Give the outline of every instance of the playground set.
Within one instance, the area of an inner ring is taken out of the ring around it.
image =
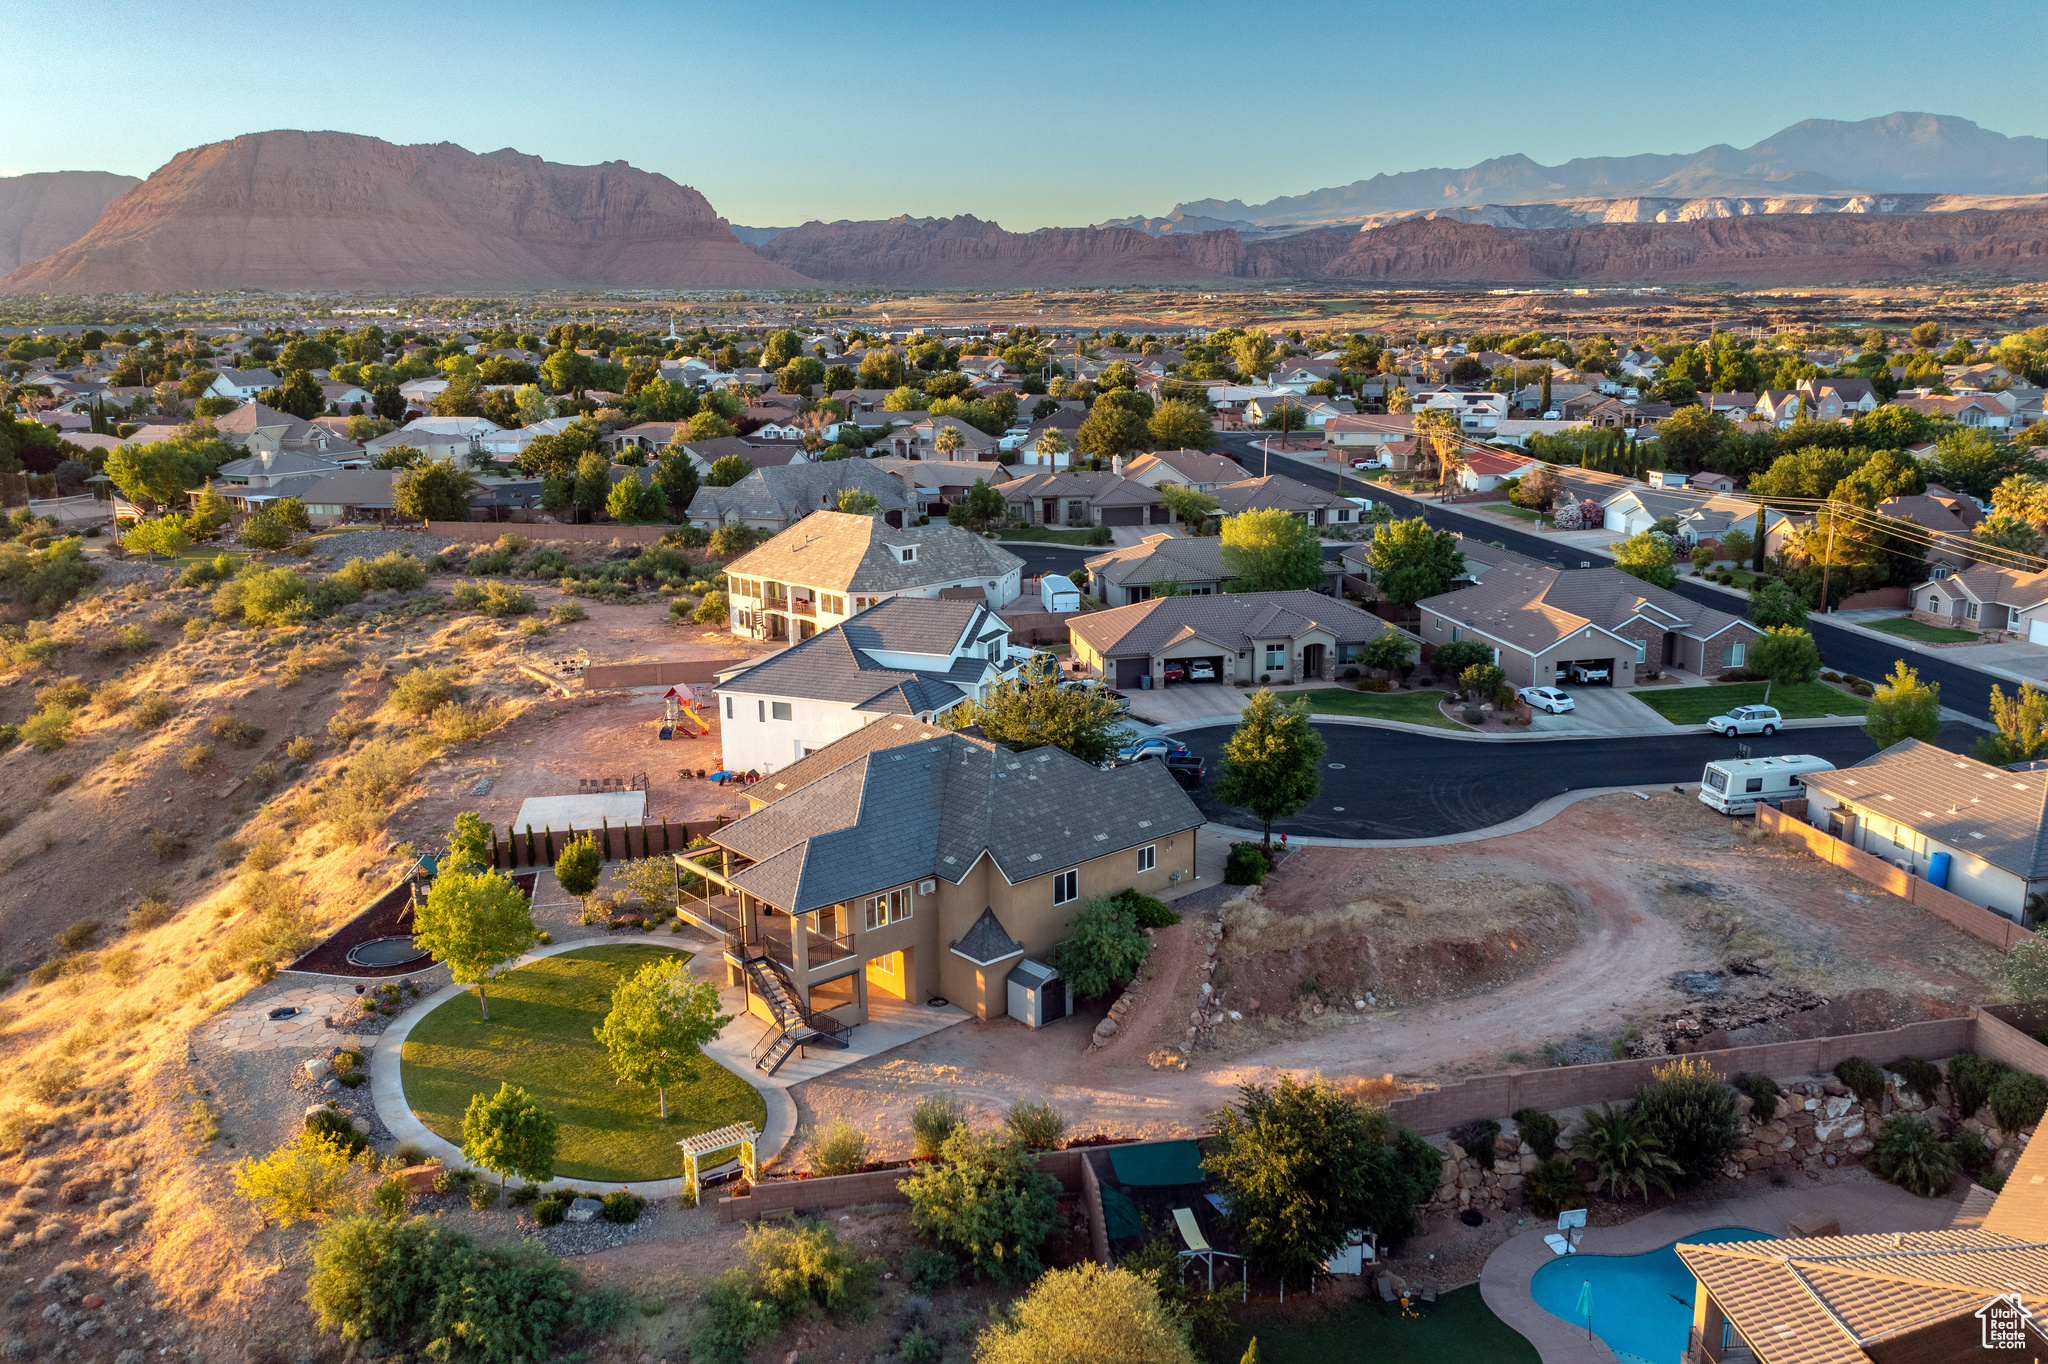
[[[658,728],[658,738],[663,741],[678,738],[695,738],[707,736],[711,733],[711,726],[697,711],[692,690],[687,684],[679,683],[669,688],[665,695],[664,716]]]

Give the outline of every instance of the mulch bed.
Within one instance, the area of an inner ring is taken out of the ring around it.
[[[381,937],[404,936],[411,933],[413,912],[411,884],[409,880],[396,886],[287,968],[292,971],[352,979],[373,979],[414,975],[435,965],[430,959],[386,967],[359,966],[347,961],[347,953],[358,945]],[[537,883],[537,873],[524,873],[510,878],[531,900]]]

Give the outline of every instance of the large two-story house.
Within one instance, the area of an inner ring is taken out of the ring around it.
[[[746,987],[748,1011],[770,1025],[758,1065],[769,1070],[800,1042],[830,1045],[849,1027],[942,997],[986,1020],[1007,1014],[1009,976],[1026,959],[1046,960],[1088,898],[1130,888],[1153,895],[1194,878],[1200,813],[1161,764],[1147,761],[1103,772],[1052,746],[1016,754],[970,732],[947,732],[903,716],[867,726],[747,789],[756,810],[710,835],[716,851],[691,855],[703,881],[680,897],[683,916],[723,937],[729,982]]]
[[[687,511],[689,523],[704,529],[735,523],[759,531],[780,532],[820,510],[838,510],[840,494],[847,491],[869,494],[880,504],[882,519],[896,528],[917,518],[902,482],[864,459],[815,462],[801,461],[762,465],[729,486],[700,486]]]
[[[726,566],[731,630],[756,639],[801,641],[893,597],[937,598],[949,590],[972,589],[989,609],[998,610],[1015,600],[1021,591],[1023,559],[971,532],[943,525],[900,528],[870,516],[820,509]]]

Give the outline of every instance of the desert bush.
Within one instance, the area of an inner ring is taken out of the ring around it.
[[[72,773],[66,772],[60,772],[54,774],[45,780],[42,786],[44,796],[53,796],[70,787],[75,779]]]
[[[1586,1191],[1584,1182],[1568,1158],[1554,1157],[1546,1160],[1525,1178],[1523,1189],[1531,1210],[1540,1217],[1552,1217],[1562,1211],[1586,1206]]]
[[[522,616],[531,614],[535,608],[535,601],[532,595],[503,583],[495,582],[474,583],[456,582],[452,590],[453,598],[461,605],[493,617]]]
[[[925,1157],[937,1155],[949,1136],[965,1124],[965,1106],[949,1093],[933,1093],[921,1097],[913,1108],[912,1121],[914,1155]]]
[[[399,709],[414,714],[424,716],[457,699],[458,671],[452,667],[420,667],[399,675],[396,680],[392,700]]]
[[[1986,1102],[1997,1079],[2011,1069],[2004,1062],[1978,1056],[1972,1052],[1962,1051],[1950,1058],[1947,1067],[1947,1078],[1955,1104],[1957,1118],[1971,1118]]]
[[[427,579],[426,569],[411,553],[401,550],[393,550],[374,559],[350,558],[334,576],[365,593],[376,590],[411,591],[424,587]]]
[[[126,925],[129,932],[147,931],[168,922],[175,917],[176,911],[162,899],[154,896],[147,896],[128,913]]]
[[[223,714],[214,716],[207,727],[212,736],[241,748],[249,748],[260,742],[265,733],[264,729],[236,716]]]
[[[428,718],[427,728],[434,737],[448,744],[458,744],[480,738],[503,724],[511,716],[512,708],[508,703],[494,698],[467,702],[452,702],[436,708]]]
[[[2007,1132],[2016,1132],[2037,1125],[2048,1108],[2048,1080],[2029,1072],[2013,1071],[1998,1078],[1989,1092],[1987,1102],[2000,1129]]]
[[[1631,1107],[1666,1155],[1676,1162],[1688,1183],[1713,1178],[1739,1141],[1741,1129],[1735,1093],[1706,1062],[1682,1057],[1655,1069],[1652,1082],[1637,1089]]]
[[[558,622],[573,622],[587,619],[587,612],[580,602],[571,600],[557,603],[549,609],[549,618]]]
[[[151,615],[151,623],[158,628],[169,630],[181,630],[187,622],[188,618],[185,613],[175,607],[165,606]]]
[[[1111,1270],[1086,1262],[1078,1267],[1049,1272],[976,1338],[973,1358],[980,1364],[1033,1364],[1056,1360],[1111,1359],[1158,1364],[1194,1364],[1199,1357],[1190,1339],[1190,1327],[1201,1328],[1200,1316],[1190,1321],[1192,1303],[1174,1304],[1172,1289],[1161,1285],[1162,1276],[1121,1266]],[[1112,1338],[1118,1343],[1113,1352],[1101,1347]],[[1256,1345],[1245,1358],[1257,1359]]]
[[[1869,1161],[1870,1168],[1881,1177],[1921,1197],[1931,1198],[1946,1193],[1959,1171],[1959,1161],[1953,1148],[1926,1119],[1914,1114],[1896,1114],[1886,1120],[1877,1137]]]
[[[1555,1153],[1561,1124],[1556,1119],[1543,1111],[1526,1107],[1510,1115],[1516,1124],[1520,1140],[1531,1148],[1539,1161],[1549,1161]]]
[[[927,1294],[953,1283],[958,1278],[959,1266],[954,1257],[945,1251],[921,1246],[907,1257],[905,1279],[916,1293]]]
[[[279,686],[284,687],[292,686],[308,675],[345,666],[351,661],[351,654],[336,644],[316,643],[312,645],[298,645],[289,651],[280,667]]]
[[[211,604],[215,617],[226,620],[240,618],[245,625],[258,628],[298,624],[328,616],[337,607],[360,600],[361,591],[337,575],[313,580],[289,567],[247,569],[217,587]]]
[[[1097,999],[1122,988],[1132,979],[1152,949],[1152,941],[1139,932],[1134,914],[1120,906],[1111,896],[1088,896],[1067,923],[1071,933],[1056,949],[1054,961],[1076,999]]]
[[[346,746],[356,737],[370,728],[370,722],[351,711],[344,711],[330,717],[327,729],[329,739],[338,745]]]
[[[1863,1057],[1849,1057],[1838,1064],[1833,1071],[1836,1078],[1847,1087],[1860,1102],[1873,1103],[1881,1100],[1884,1092],[1883,1072],[1873,1063]]]
[[[250,770],[249,779],[259,785],[266,787],[274,786],[279,780],[281,775],[275,762],[268,760],[258,761]]]
[[[55,751],[65,746],[71,740],[75,714],[70,708],[58,705],[51,705],[39,711],[19,726],[18,735],[20,740],[43,752]]]
[[[1003,1143],[975,1134],[962,1124],[947,1137],[939,1151],[940,1161],[923,1166],[897,1186],[910,1199],[912,1225],[922,1234],[989,1277],[1011,1282],[1029,1281],[1043,1269],[1037,1251],[1057,1222],[1058,1182],[1039,1170],[1036,1160],[1018,1143]]]
[[[339,838],[348,843],[360,843],[381,827],[405,789],[417,761],[408,746],[393,740],[373,741],[351,757],[346,768],[329,787],[325,817]]]
[[[175,714],[177,708],[170,698],[160,693],[151,693],[138,700],[129,711],[130,722],[143,731],[151,731],[159,728]]]
[[[645,1197],[623,1190],[605,1194],[602,1203],[601,1214],[606,1221],[616,1224],[629,1224],[637,1220],[645,1210],[646,1202]]]
[[[210,744],[198,743],[188,747],[179,759],[179,767],[191,776],[198,776],[202,774],[215,757],[216,751]]]
[[[93,704],[101,714],[110,716],[120,713],[129,703],[133,696],[128,685],[116,680],[103,683],[93,695]]]
[[[1057,1149],[1063,1140],[1067,1129],[1066,1119],[1051,1102],[1020,1099],[1013,1103],[1005,1117],[1005,1126],[1029,1149],[1043,1151]]]
[[[531,618],[521,621],[517,632],[524,638],[533,638],[544,636],[548,633],[548,628],[545,622],[538,618]]]
[[[1899,1075],[1907,1087],[1924,1102],[1932,1103],[1937,1099],[1942,1079],[1940,1068],[1921,1057],[1900,1057],[1885,1068]]]
[[[307,736],[300,735],[292,738],[287,745],[285,751],[288,758],[301,764],[309,762],[318,754],[320,747],[318,741]]]
[[[97,920],[81,919],[73,922],[53,937],[52,942],[58,951],[69,954],[82,951],[91,946],[102,927]]]
[[[273,832],[260,839],[247,850],[243,858],[244,865],[253,870],[268,871],[282,861],[286,851],[286,846],[280,834]]]
[[[477,627],[467,632],[461,637],[463,647],[470,652],[479,652],[495,646],[501,638],[493,627],[486,625]]]
[[[1752,1111],[1757,1114],[1760,1121],[1768,1121],[1782,1092],[1776,1082],[1770,1076],[1753,1073],[1742,1073],[1734,1077],[1729,1083],[1738,1091],[1749,1096],[1752,1101]]]
[[[695,1331],[690,1342],[690,1357],[706,1364],[743,1364],[752,1350],[784,1324],[821,1310],[842,1318],[861,1319],[867,1315],[877,1286],[875,1265],[840,1242],[831,1228],[815,1220],[789,1228],[754,1225],[746,1230],[742,1251],[745,1261],[715,1278],[702,1295]]]
[[[1483,1164],[1491,1164],[1496,1157],[1496,1145],[1500,1131],[1500,1123],[1490,1119],[1472,1119],[1454,1126],[1447,1134],[1449,1139]]]
[[[92,695],[92,689],[76,677],[69,677],[36,689],[33,702],[38,708],[61,707],[72,709],[85,705]]]
[[[1262,847],[1257,843],[1242,842],[1231,845],[1224,871],[1224,882],[1230,885],[1260,885],[1271,869],[1271,863]]]
[[[813,1130],[804,1149],[814,1175],[833,1176],[858,1172],[867,1162],[867,1137],[864,1131],[841,1117],[823,1128]]]

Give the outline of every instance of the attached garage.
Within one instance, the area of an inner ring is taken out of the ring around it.
[[[2048,645],[2048,619],[2035,618],[2028,621],[2028,643],[2038,645]]]
[[[1222,654],[1205,653],[1169,656],[1164,660],[1167,665],[1177,665],[1186,673],[1192,674],[1194,664],[1203,663],[1210,665],[1211,676],[1199,679],[1185,675],[1182,682],[1219,682],[1231,676],[1231,664],[1235,661]]]
[[[1141,505],[1125,506],[1103,507],[1100,512],[1102,524],[1116,526],[1140,526],[1145,524],[1145,508]]]
[[[1148,671],[1149,659],[1142,657],[1128,657],[1113,660],[1115,667],[1115,679],[1113,685],[1119,690],[1136,690],[1140,684],[1138,679]]]

